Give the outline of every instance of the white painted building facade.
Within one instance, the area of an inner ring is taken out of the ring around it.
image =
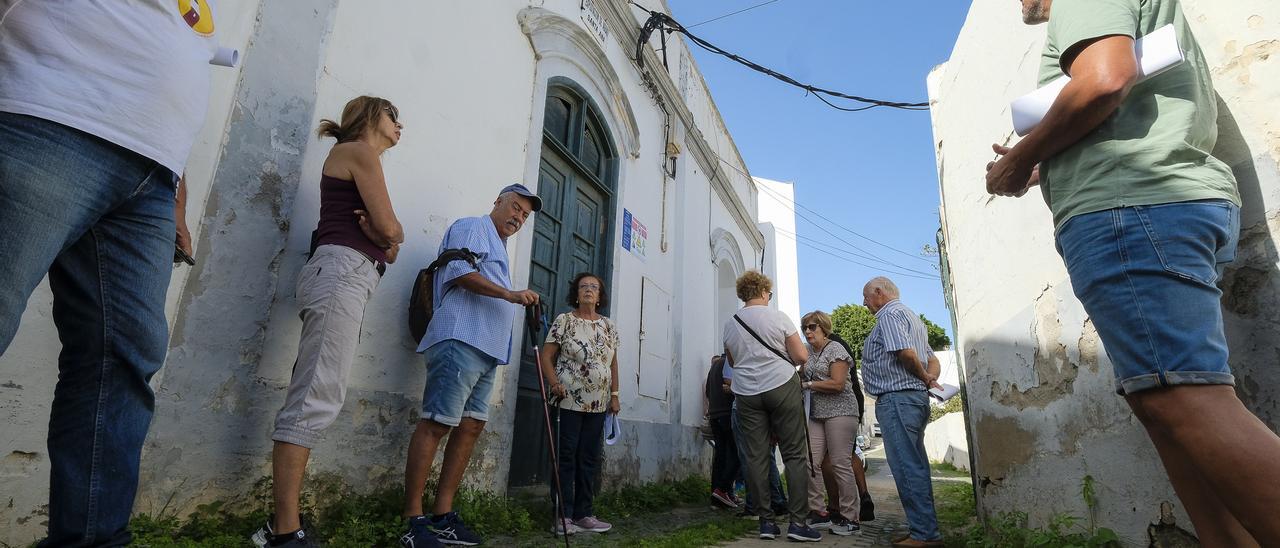
[[[985,517],[1012,511],[1028,512],[1035,526],[1060,513],[1096,518],[1096,526],[1113,528],[1127,545],[1148,546],[1148,525],[1160,519],[1162,503],[1171,502],[1177,527],[1192,530],[1149,440],[1123,400],[1115,395],[1112,367],[1092,325],[1072,291],[1065,267],[1055,250],[1052,217],[1037,191],[1021,199],[991,198],[984,190],[985,166],[993,157],[988,145],[1014,140],[1009,101],[1034,89],[1045,26],[1025,27],[1013,2],[974,2],[949,61],[935,69],[929,78],[947,263],[957,329],[955,340],[965,382],[979,510]],[[1280,290],[1280,117],[1275,109],[1280,92],[1280,3],[1263,0],[1182,0],[1182,6],[1211,67],[1219,102],[1219,141],[1214,153],[1233,168],[1244,203],[1238,257],[1220,281],[1232,367],[1242,401],[1273,429],[1280,428],[1280,328],[1275,311]],[[1086,475],[1095,481],[1098,505],[1092,514],[1079,494]]]
[[[362,93],[386,97],[400,107],[403,140],[382,158],[390,193],[408,240],[367,307],[345,408],[313,455],[310,472],[330,475],[359,489],[400,481],[409,436],[419,414],[425,371],[406,328],[406,304],[413,276],[432,259],[445,229],[458,217],[486,214],[499,188],[519,180],[541,194],[549,206],[508,243],[514,285],[561,295],[573,270],[592,269],[605,278],[612,300],[608,313],[619,326],[623,442],[606,448],[605,485],[678,478],[704,472],[710,454],[696,432],[709,357],[721,351],[720,325],[738,305],[731,282],[746,269],[759,268],[764,251],[795,280],[795,258],[765,247],[756,189],[684,43],[670,36],[663,52],[657,36],[641,49],[642,67],[633,60],[644,13],[622,0],[510,0],[414,3],[361,0],[222,0],[216,5],[219,41],[242,52],[238,69],[216,69],[207,120],[187,169],[197,266],[175,268],[168,304],[172,333],[167,365],[154,380],[157,412],[144,450],[138,511],[186,513],[196,504],[218,499],[235,504],[270,470],[270,429],[290,376],[301,329],[292,290],[318,216],[320,169],[332,142],[313,134],[320,118],[338,118],[346,101]],[[13,345],[0,360],[0,459],[0,542],[27,543],[43,531],[42,505],[47,503],[48,462],[44,443],[59,344],[49,313],[51,296],[43,285],[32,298]],[[523,327],[515,325],[512,365],[500,369],[488,426],[464,481],[472,487],[497,491],[542,482],[536,462],[543,451],[540,430],[530,430],[528,378],[521,380]],[[662,0],[641,0],[650,9],[667,11]],[[780,287],[778,297],[798,304],[797,296]]]
[[[803,313],[800,309],[799,280],[797,256],[796,219],[793,183],[770,180],[759,177],[752,177],[758,191],[758,210],[759,228],[764,237],[764,258],[763,271],[773,282],[775,294],[770,305],[788,315],[799,329]]]

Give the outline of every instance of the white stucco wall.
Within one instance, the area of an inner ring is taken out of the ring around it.
[[[770,304],[788,315],[798,327],[803,313],[800,309],[799,280],[797,254],[794,188],[792,183],[753,177],[754,184],[765,189],[758,193],[757,209],[762,231],[766,236],[766,274],[772,278],[775,288],[774,299]]]
[[[1115,397],[1110,363],[1089,320],[1074,297],[1061,260],[1055,251],[1051,218],[1037,191],[1021,199],[992,198],[983,191],[985,164],[993,158],[988,144],[1013,140],[1008,101],[1033,89],[1045,27],[1024,27],[1014,3],[974,2],[950,60],[929,75],[945,237],[955,298],[956,342],[966,377],[980,511],[984,516],[1014,510],[1028,511],[1037,524],[1056,512],[1086,516],[1085,501],[1062,493],[1079,493],[1083,476],[1092,475],[1098,487],[1097,525],[1115,529],[1128,545],[1148,545],[1146,526],[1158,518],[1161,501],[1174,502],[1179,526],[1191,530],[1145,434],[1121,398]],[[1274,429],[1280,424],[1280,374],[1274,364],[1280,340],[1274,312],[1280,283],[1275,239],[1280,229],[1280,118],[1273,107],[1280,98],[1280,39],[1280,5],[1262,0],[1231,2],[1184,0],[1182,4],[1212,68],[1220,105],[1218,156],[1233,166],[1244,201],[1240,254],[1222,282],[1231,361],[1242,400]]]
[[[544,99],[549,79],[562,76],[578,82],[600,109],[617,149],[616,223],[627,208],[649,227],[649,253],[643,260],[621,248],[621,229],[613,226],[612,313],[622,335],[620,361],[625,443],[606,449],[605,478],[611,485],[700,474],[709,456],[695,429],[701,414],[701,390],[710,356],[719,352],[723,302],[716,284],[721,265],[736,274],[759,265],[763,238],[757,227],[755,188],[686,47],[669,39],[668,66],[649,48],[643,72],[632,60],[641,12],[618,0],[595,0],[610,29],[603,40],[583,27],[580,0],[423,3],[284,0],[278,2],[222,1],[218,27],[224,44],[240,47],[243,62],[239,71],[216,70],[209,118],[191,162],[189,222],[196,233],[196,268],[177,270],[168,302],[173,330],[168,362],[156,379],[157,409],[143,459],[138,511],[185,511],[213,498],[241,503],[255,480],[269,474],[270,428],[288,382],[301,328],[292,289],[318,215],[319,171],[332,142],[314,138],[319,119],[339,117],[344,102],[362,93],[387,97],[398,105],[405,128],[401,143],[382,157],[389,190],[408,242],[369,302],[343,412],[314,453],[309,472],[328,474],[363,490],[399,480],[409,435],[417,418],[425,372],[405,328],[405,304],[416,270],[428,263],[450,221],[488,212],[497,189],[517,180],[536,187]],[[10,425],[0,436],[5,452],[0,482],[0,542],[27,543],[44,530],[40,508],[48,499],[44,437],[59,345],[48,314],[51,299],[43,288],[31,301],[22,329],[0,363],[0,414]],[[505,491],[510,455],[517,369],[505,366],[499,373],[488,430],[481,439],[466,480],[469,486]],[[640,370],[641,287],[647,282],[671,296],[668,363],[653,363]],[[509,242],[513,284],[527,285],[532,223]],[[666,396],[641,396],[637,387],[641,374],[666,378]],[[675,156],[674,177],[663,174],[670,152]],[[649,8],[666,9],[660,1],[648,0]]]

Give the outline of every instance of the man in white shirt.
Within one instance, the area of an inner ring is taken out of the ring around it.
[[[164,305],[175,249],[175,206],[177,183],[205,114],[209,85],[208,63],[215,53],[213,8],[207,0],[83,1],[70,7],[60,2],[0,0],[0,215],[0,225],[6,233],[0,245],[0,354],[11,344],[28,298],[47,273],[54,298],[53,315],[63,346],[49,424],[50,493],[47,537],[39,546],[121,546],[131,541],[127,526],[137,488],[139,457],[155,404],[148,381],[164,362],[168,336]]]

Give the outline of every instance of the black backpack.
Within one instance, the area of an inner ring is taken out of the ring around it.
[[[420,270],[414,283],[409,302],[408,311],[408,324],[411,335],[415,341],[421,341],[434,312],[433,302],[434,280],[434,274],[448,263],[457,260],[465,260],[475,269],[479,260],[479,256],[467,248],[459,249],[445,249],[440,254],[429,266]]]

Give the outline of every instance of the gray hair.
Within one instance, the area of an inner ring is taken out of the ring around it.
[[[867,282],[866,287],[871,290],[878,290],[887,295],[894,298],[900,297],[900,293],[898,287],[887,277],[879,276],[881,277],[876,277]]]

